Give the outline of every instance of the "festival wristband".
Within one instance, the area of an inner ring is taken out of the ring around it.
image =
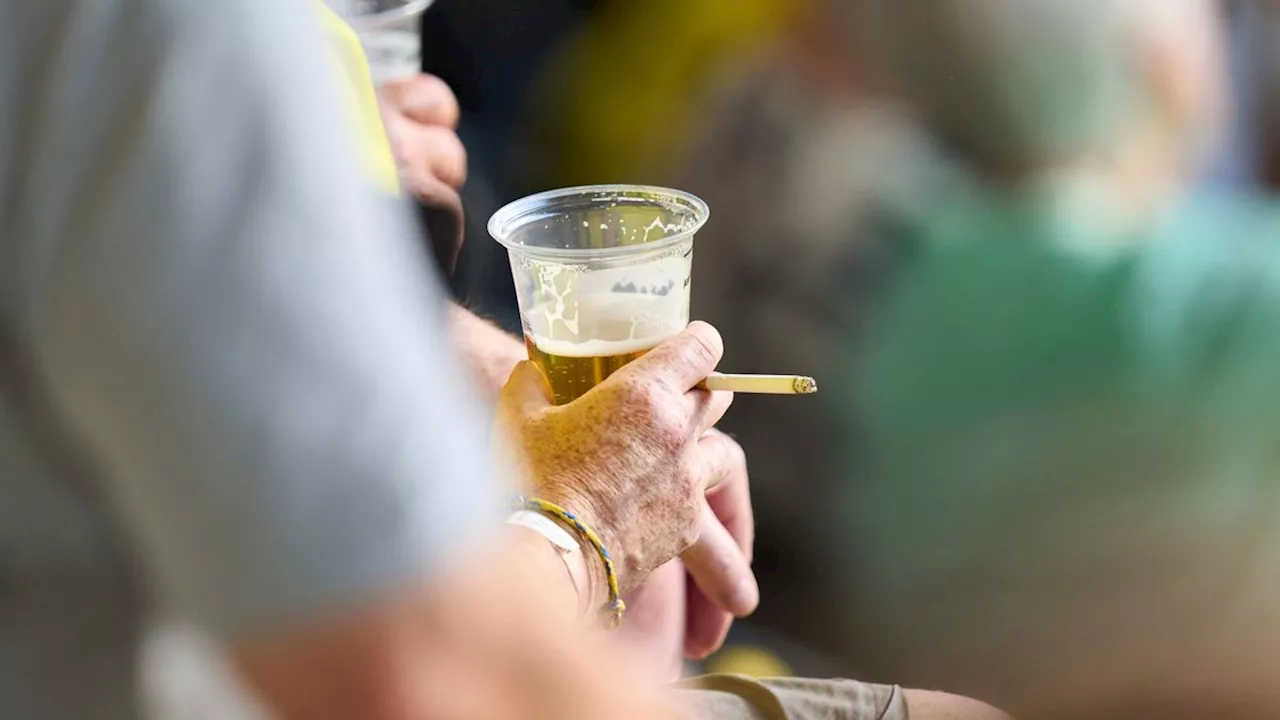
[[[567,528],[573,530],[582,542],[593,548],[603,564],[605,577],[608,587],[608,603],[600,612],[605,616],[607,626],[611,629],[615,629],[620,625],[626,606],[621,596],[617,574],[610,554],[597,534],[573,513],[553,503],[542,499],[517,496],[514,504],[519,509],[539,514],[562,525],[562,529]]]
[[[550,542],[565,565],[578,599],[578,616],[586,616],[592,595],[590,573],[587,565],[587,559],[582,550],[579,542],[570,531],[554,520],[538,512],[520,509],[507,519],[507,524],[522,526],[538,533]]]

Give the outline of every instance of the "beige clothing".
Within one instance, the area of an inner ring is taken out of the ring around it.
[[[691,679],[679,685],[684,707],[694,711],[692,717],[720,720],[907,720],[909,713],[900,687],[870,684],[849,680],[825,680],[798,678],[760,680],[735,675],[715,675]]]
[[[875,685],[848,680],[782,679],[759,680],[735,675],[711,675],[688,680],[676,685],[677,706],[691,720],[906,720],[909,716],[901,688],[894,686]],[[146,694],[151,719],[159,720],[266,720],[268,716],[240,687],[217,648],[191,629],[174,626],[154,635],[147,655],[152,683]]]

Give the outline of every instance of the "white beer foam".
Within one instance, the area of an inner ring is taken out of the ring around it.
[[[671,333],[664,335],[654,335],[648,338],[617,341],[591,340],[577,342],[553,340],[532,336],[533,343],[541,352],[562,357],[592,357],[615,356],[646,351],[679,333]]]
[[[566,302],[557,297],[554,302],[538,304],[526,317],[525,330],[540,351],[564,357],[594,357],[629,354],[648,350],[679,333],[687,323],[687,292],[662,296],[628,293],[609,293],[572,297]],[[570,322],[564,316],[567,308],[573,308]]]

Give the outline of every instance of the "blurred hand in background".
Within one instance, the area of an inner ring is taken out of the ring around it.
[[[404,79],[388,81],[379,88],[381,112],[404,189],[426,208],[426,222],[437,259],[447,274],[452,270],[464,238],[464,211],[459,191],[467,178],[467,154],[457,132],[460,111],[456,96],[445,83],[433,75],[422,74]]]

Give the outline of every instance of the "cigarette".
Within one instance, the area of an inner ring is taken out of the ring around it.
[[[714,373],[697,386],[701,389],[715,391],[727,391],[742,393],[791,395],[804,395],[817,393],[817,382],[811,377],[787,375],[760,375]]]

